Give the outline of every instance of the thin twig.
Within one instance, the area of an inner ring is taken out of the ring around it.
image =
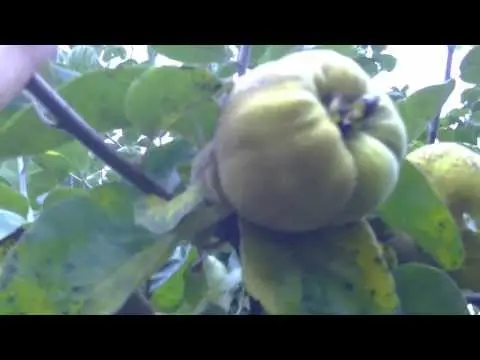
[[[84,185],[88,188],[91,189],[93,186],[91,184],[90,185],[86,179],[83,179],[71,172],[69,173],[69,177],[78,181]]]
[[[437,137],[440,119],[440,111],[434,120],[428,125],[427,138],[427,143],[434,143]],[[453,60],[453,56],[455,51],[456,45],[447,45],[447,58],[445,72],[444,80],[447,81],[451,79],[451,72]]]

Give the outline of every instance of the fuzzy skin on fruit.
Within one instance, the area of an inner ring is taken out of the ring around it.
[[[191,178],[191,182],[200,185],[205,193],[205,197],[210,201],[214,203],[227,205],[228,203],[225,196],[222,191],[219,178],[218,179],[217,162],[214,143],[210,142],[198,152],[192,163]]]
[[[374,233],[367,221],[361,221],[334,228],[324,228],[318,231],[299,234],[290,234],[274,232],[241,220],[240,225],[242,236],[240,250],[244,285],[249,294],[258,300],[269,315],[300,314],[387,314],[393,312],[398,305],[393,278],[388,268],[381,245],[377,241]],[[296,241],[291,241],[290,237],[295,237]]]
[[[389,97],[374,88],[367,73],[351,59],[329,50],[311,50],[288,55],[278,60],[263,64],[252,70],[238,80],[222,112],[213,144],[218,168],[219,190],[243,218],[271,229],[292,232],[308,231],[331,225],[337,225],[360,219],[386,199],[393,190],[398,179],[399,167],[407,148],[407,136],[403,122]],[[364,118],[355,120],[348,131],[342,131],[338,114],[325,98],[340,98],[354,101],[366,95],[379,96],[379,106]]]
[[[464,227],[463,213],[468,214],[480,227],[480,155],[460,144],[451,142],[442,142],[423,146],[409,153],[406,158],[412,163],[422,170],[431,182],[433,186],[442,197],[446,203],[460,228]]]
[[[406,158],[420,169],[426,176],[440,196],[445,202],[456,221],[457,225],[462,230],[462,239],[465,251],[465,262],[460,269],[449,273],[461,288],[480,292],[480,234],[470,230],[465,226],[464,213],[476,222],[476,227],[480,227],[480,155],[460,144],[451,142],[442,142],[423,146],[409,153]],[[432,258],[418,247],[412,239],[404,235],[400,235],[388,242],[396,251],[399,262],[408,262],[415,261],[438,266]]]

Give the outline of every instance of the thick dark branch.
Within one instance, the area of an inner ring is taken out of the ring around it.
[[[31,92],[51,113],[57,120],[57,127],[69,133],[81,142],[109,166],[127,180],[144,192],[148,194],[154,194],[164,199],[170,200],[171,196],[150,178],[123,159],[114,151],[109,148],[104,142],[103,138],[74,110],[70,106],[42,77],[37,74],[32,77],[27,86],[27,90]]]

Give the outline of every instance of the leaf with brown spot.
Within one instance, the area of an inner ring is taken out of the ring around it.
[[[464,260],[464,250],[459,230],[448,208],[430,184],[424,174],[414,165],[406,159],[403,163],[398,183],[393,193],[378,210],[380,218],[392,228],[410,235],[422,249],[430,255],[446,270],[454,270],[459,268]]]
[[[111,314],[119,308],[136,288],[142,283],[160,266],[164,263],[180,240],[175,232],[171,232],[158,236],[134,225],[132,198],[126,189],[114,184],[108,186],[96,188],[91,196],[80,196],[68,198],[49,206],[23,235],[20,242],[7,253],[0,278],[0,314],[34,313],[41,314]]]
[[[377,242],[373,231],[367,223],[363,221],[345,226],[304,234],[285,235],[263,229],[242,220],[241,225],[241,244],[243,277],[247,289],[251,295],[258,299],[269,314],[392,314],[398,305],[394,281],[385,261],[377,261],[383,258],[382,249]]]

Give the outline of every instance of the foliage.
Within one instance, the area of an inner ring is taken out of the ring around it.
[[[1,235],[0,314],[115,314],[133,292],[145,294],[156,313],[185,314],[249,314],[253,302],[243,288],[240,263],[235,249],[228,244],[219,244],[211,229],[225,216],[204,204],[200,190],[189,185],[191,162],[197,151],[212,138],[222,101],[230,89],[232,78],[238,70],[238,46],[224,45],[173,46],[161,45],[148,46],[148,58],[143,63],[133,59],[129,46],[77,45],[64,52],[42,74],[87,122],[104,136],[105,143],[121,157],[136,165],[174,197],[170,201],[141,193],[133,184],[128,183],[72,136],[39,122],[36,107],[20,95],[0,113],[0,231]],[[392,231],[400,231],[413,237],[420,247],[439,263],[437,268],[415,264],[399,265],[393,272],[403,313],[467,314],[463,294],[446,272],[460,268],[465,256],[459,231],[446,206],[419,171],[406,161],[394,194],[373,215]],[[477,138],[480,133],[480,47],[474,47],[461,63],[461,79],[473,85],[461,94],[462,106],[452,110],[440,119],[438,133],[439,140],[464,143],[478,151]],[[456,85],[453,79],[408,94],[408,87],[391,89],[390,93],[405,121],[412,148],[424,143],[427,124],[438,115]],[[372,76],[395,69],[396,60],[384,45],[251,45],[249,68],[292,52],[312,48],[329,48],[352,58]],[[153,66],[159,54],[177,61],[179,65]],[[381,241],[380,229],[371,223]]]

